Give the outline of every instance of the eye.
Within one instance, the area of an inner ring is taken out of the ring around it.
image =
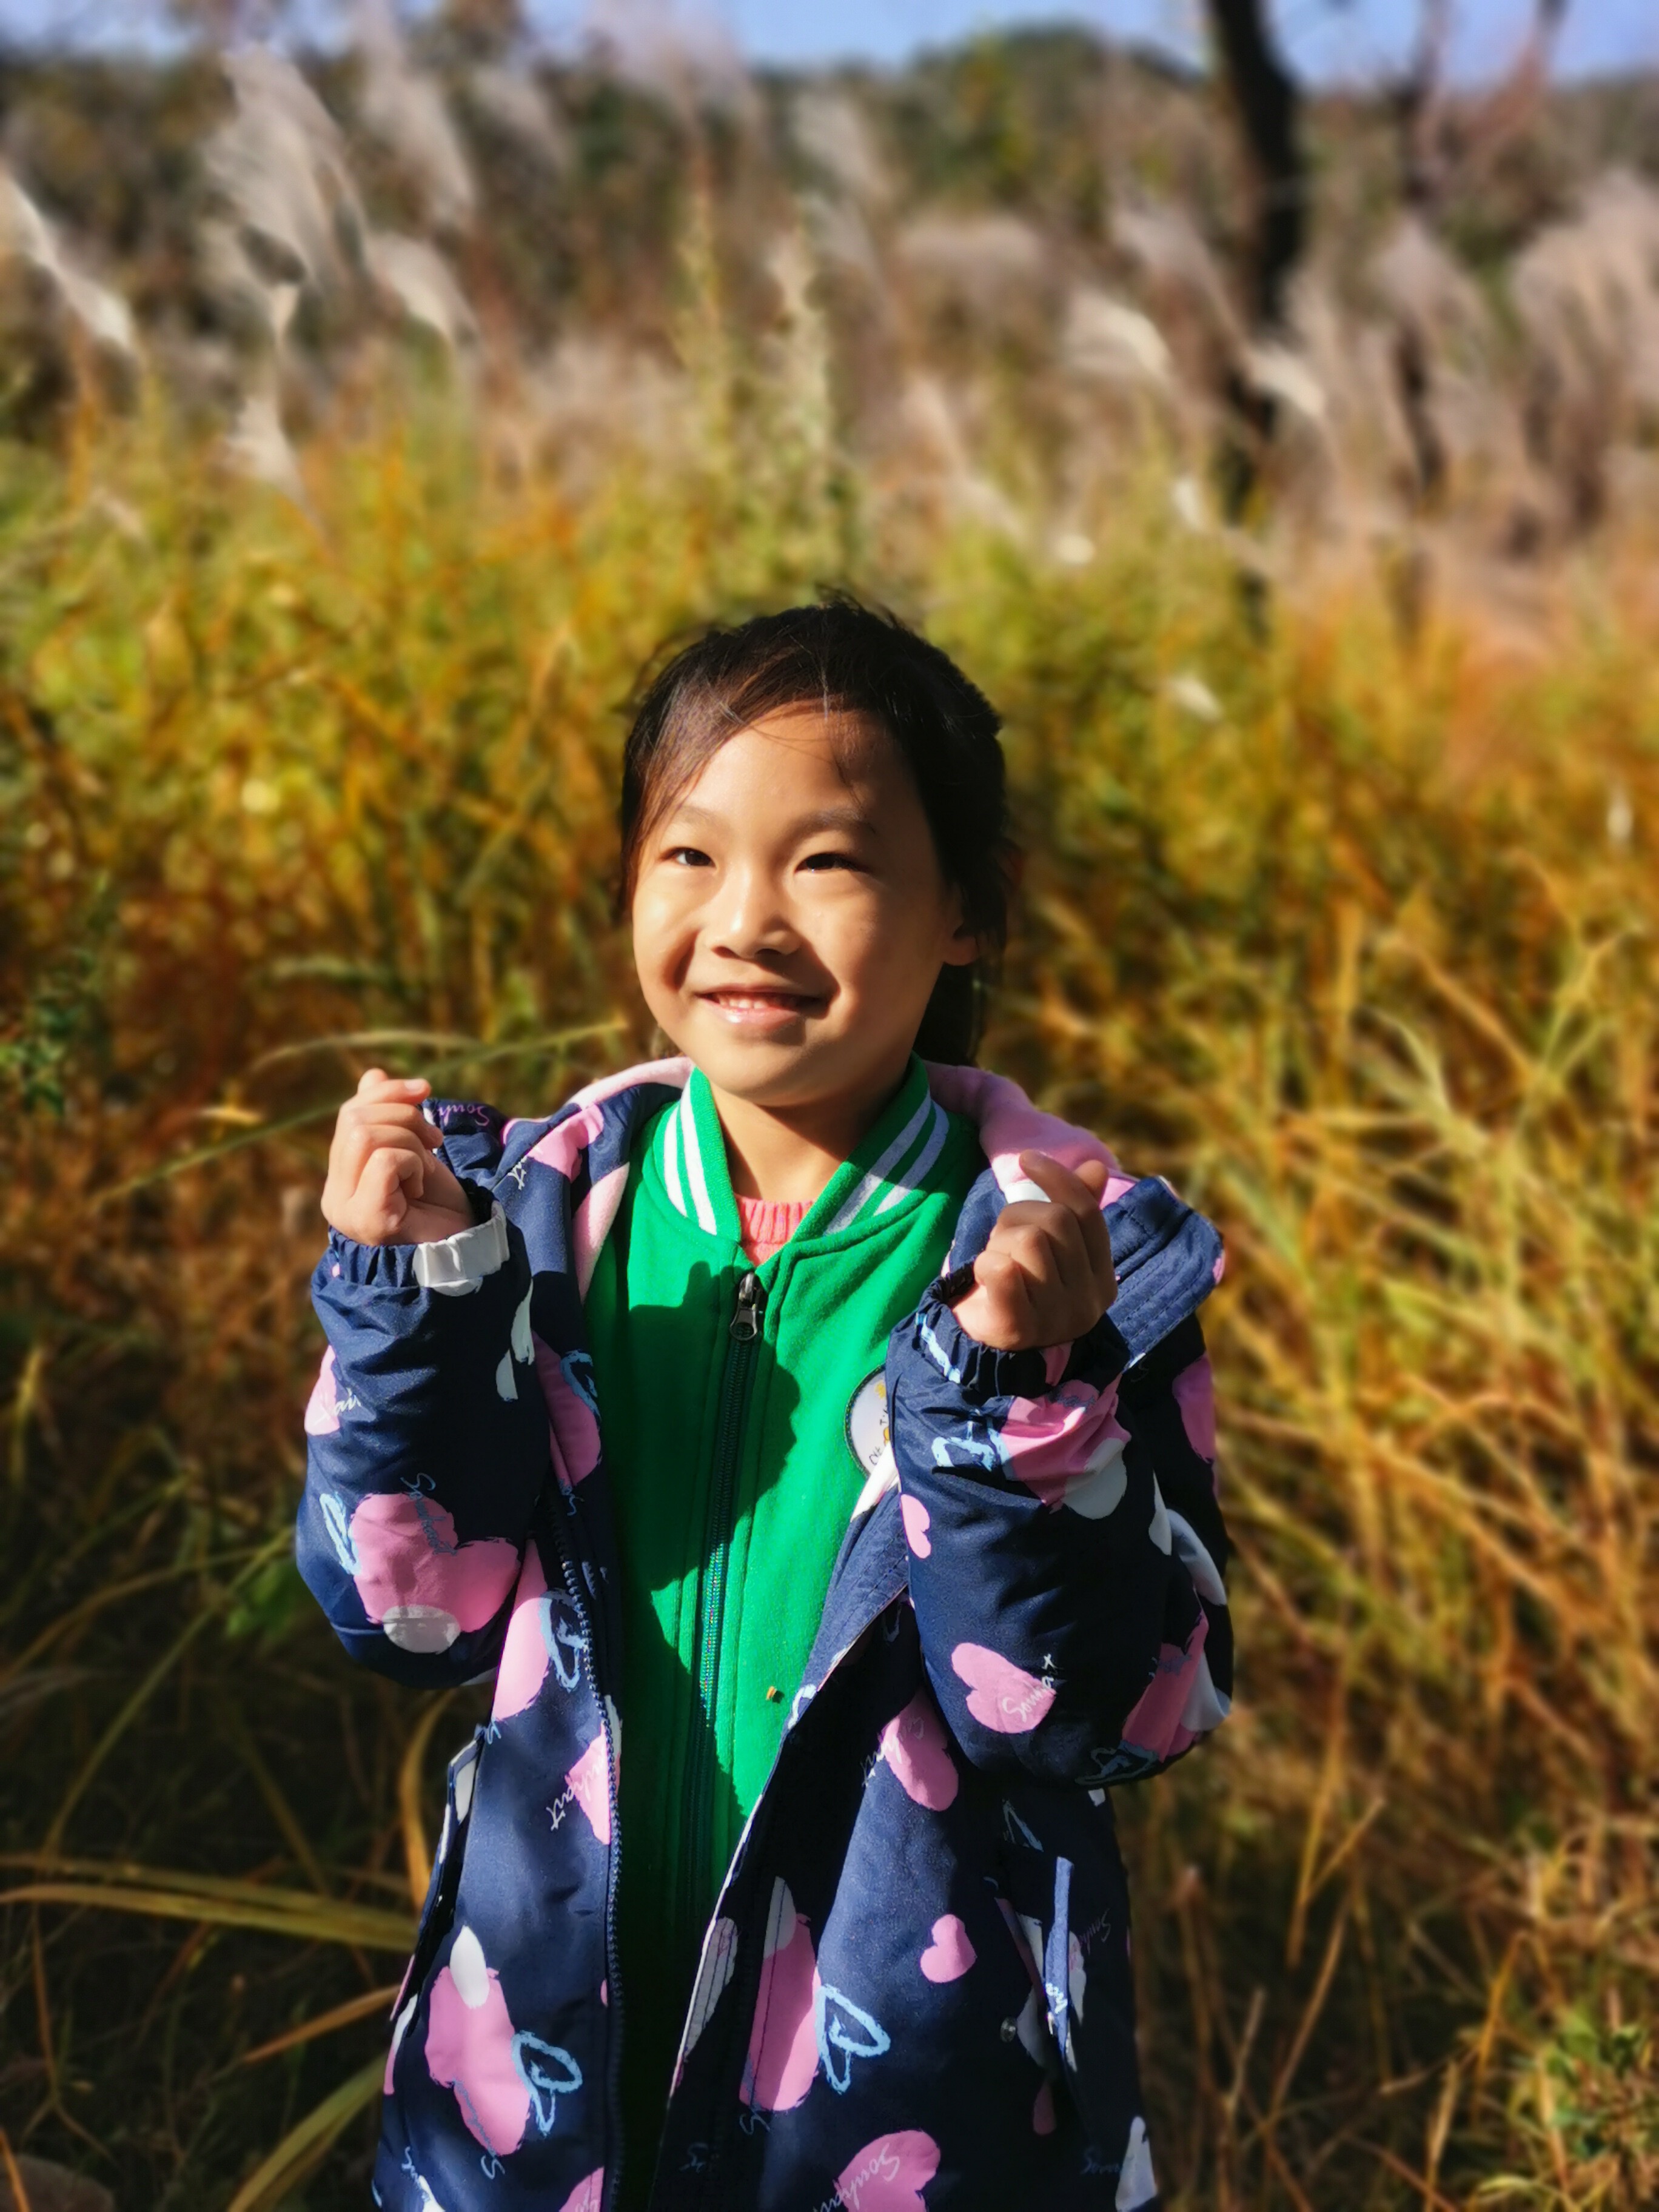
[[[665,849],[661,858],[671,865],[685,867],[706,867],[713,865],[709,856],[700,849],[687,846],[677,846]]]
[[[800,865],[805,868],[817,872],[838,869],[857,872],[860,870],[860,864],[854,856],[848,853],[830,850],[812,854],[803,860]]]

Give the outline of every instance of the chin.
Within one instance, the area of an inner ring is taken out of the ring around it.
[[[794,1107],[842,1090],[856,1082],[859,1070],[845,1066],[842,1054],[825,1040],[800,1044],[772,1039],[722,1036],[710,1042],[707,1052],[692,1046],[690,1055],[716,1088],[752,1104],[770,1107]]]
[[[729,1095],[760,1104],[793,1103],[802,1093],[811,1096],[823,1087],[825,1070],[817,1054],[757,1041],[748,1045],[721,1039],[720,1049],[690,1055],[714,1085]]]

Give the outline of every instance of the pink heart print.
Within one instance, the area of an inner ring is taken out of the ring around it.
[[[931,1932],[932,1941],[919,1960],[921,1972],[930,1982],[944,1984],[963,1978],[975,1963],[976,1954],[962,1918],[949,1913],[934,1921]]]
[[[514,2061],[514,2029],[495,1969],[488,1967],[476,1936],[465,1925],[455,1937],[450,1960],[435,1977],[430,1994],[424,2054],[433,2081],[453,2088],[466,2127],[484,2148],[501,2157],[516,2149],[524,2137],[531,2113],[531,2097]]]
[[[546,1133],[525,1154],[526,1158],[545,1165],[570,1179],[574,1177],[580,1156],[604,1129],[603,1116],[597,1104],[588,1103],[570,1115]]]
[[[927,2212],[921,2191],[937,2173],[940,2154],[935,2140],[921,2130],[904,2130],[881,2136],[862,2148],[837,2178],[836,2189],[845,2212]]]
[[[1040,1399],[1014,1398],[996,1437],[997,1446],[1007,1471],[1054,1510],[1065,1505],[1089,1518],[1104,1518],[1120,1504],[1127,1484],[1121,1455],[1129,1434],[1116,1418],[1118,1385],[1114,1382],[1103,1390],[1076,1380]]]
[[[499,1722],[526,1710],[538,1696],[550,1664],[549,1642],[543,1627],[544,1601],[548,1597],[548,1586],[534,1540],[527,1545],[497,1673],[491,1717]]]
[[[1054,1699],[1054,1688],[989,1648],[965,1642],[956,1646],[951,1654],[952,1670],[969,1688],[966,1703],[969,1714],[985,1728],[998,1734],[1021,1734],[1035,1729],[1047,1715]]]
[[[1170,1386],[1189,1443],[1199,1455],[1212,1462],[1216,1459],[1217,1442],[1212,1371],[1206,1354],[1176,1375]]]
[[[556,1472],[562,1486],[568,1491],[588,1477],[599,1462],[600,1437],[597,1417],[586,1395],[573,1379],[573,1370],[591,1377],[591,1363],[585,1355],[567,1355],[562,1358],[538,1336],[532,1336],[532,1355],[548,1410],[550,1448]]]
[[[955,1801],[960,1780],[948,1749],[945,1726],[925,1686],[882,1730],[879,1741],[880,1753],[912,1801],[931,1810],[944,1810]]]
[[[815,2029],[816,1956],[807,1922],[796,1912],[787,1885],[775,1877],[747,2059],[738,2093],[742,2102],[763,2112],[788,2111],[804,2100],[816,2075],[819,2061]]]
[[[304,1430],[310,1435],[325,1435],[337,1432],[340,1427],[336,1354],[331,1346],[324,1352],[319,1372],[308,1401],[304,1418]]]
[[[422,1492],[402,1491],[369,1495],[359,1502],[351,1516],[348,1537],[356,1557],[354,1577],[367,1614],[401,1648],[426,1651],[446,1650],[459,1633],[482,1628],[495,1615],[517,1577],[520,1566],[516,1546],[495,1537],[460,1542],[449,1512]]]
[[[907,1493],[901,1497],[901,1515],[908,1547],[916,1557],[925,1559],[930,1557],[932,1548],[929,1533],[931,1517],[926,1504],[921,1500]]]

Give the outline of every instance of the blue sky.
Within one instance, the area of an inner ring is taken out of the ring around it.
[[[847,52],[896,60],[919,45],[940,43],[989,23],[1022,20],[1050,21],[1063,13],[1114,33],[1197,54],[1202,9],[1194,0],[1095,0],[1095,4],[1056,8],[1054,0],[1004,0],[989,6],[967,0],[838,0],[833,8],[793,0],[726,0],[719,12],[732,24],[744,50],[757,58],[801,60]],[[1410,52],[1419,14],[1414,0],[1271,0],[1271,10],[1287,52],[1307,75],[1372,75]],[[1659,0],[1571,0],[1558,56],[1563,70],[1574,75],[1659,63]],[[1530,0],[1454,0],[1453,64],[1458,76],[1492,76],[1512,58],[1532,16]]]
[[[554,33],[617,9],[721,21],[747,55],[758,61],[798,63],[854,58],[884,63],[899,62],[921,46],[945,43],[997,24],[1066,17],[1196,58],[1200,52],[1200,0],[530,0],[532,12]],[[1420,0],[1268,0],[1283,46],[1301,74],[1312,79],[1372,79],[1395,71],[1413,43]],[[1572,76],[1659,64],[1659,0],[1570,0],[1558,52],[1559,73]],[[163,10],[158,0],[0,0],[0,30],[38,40],[58,32],[96,44],[149,43]],[[1512,60],[1532,15],[1533,0],[1452,0],[1452,72],[1463,81],[1492,77]],[[349,12],[343,0],[310,0],[306,12],[337,20]]]

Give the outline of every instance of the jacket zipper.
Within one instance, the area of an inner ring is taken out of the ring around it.
[[[586,1647],[583,1657],[599,1712],[605,1744],[611,1832],[607,1869],[605,1930],[610,2032],[607,2053],[605,2164],[603,2203],[607,2209],[617,2201],[625,2147],[621,2112],[621,2079],[623,2018],[620,1957],[617,1930],[617,1898],[620,1852],[617,1750],[609,1704],[600,1687],[595,1651],[596,1622],[584,1601],[575,1567],[566,1544],[558,1517],[566,1508],[562,1499],[549,1516],[564,1584],[586,1630]]]
[[[738,1280],[718,1410],[715,1448],[707,1526],[706,1565],[702,1583],[697,1633],[697,1690],[705,1723],[693,1738],[682,1858],[682,1925],[693,1918],[690,1905],[702,1888],[711,1844],[714,1753],[712,1740],[716,1723],[720,1659],[738,1477],[757,1349],[761,1340],[768,1292],[758,1274],[750,1267]]]

